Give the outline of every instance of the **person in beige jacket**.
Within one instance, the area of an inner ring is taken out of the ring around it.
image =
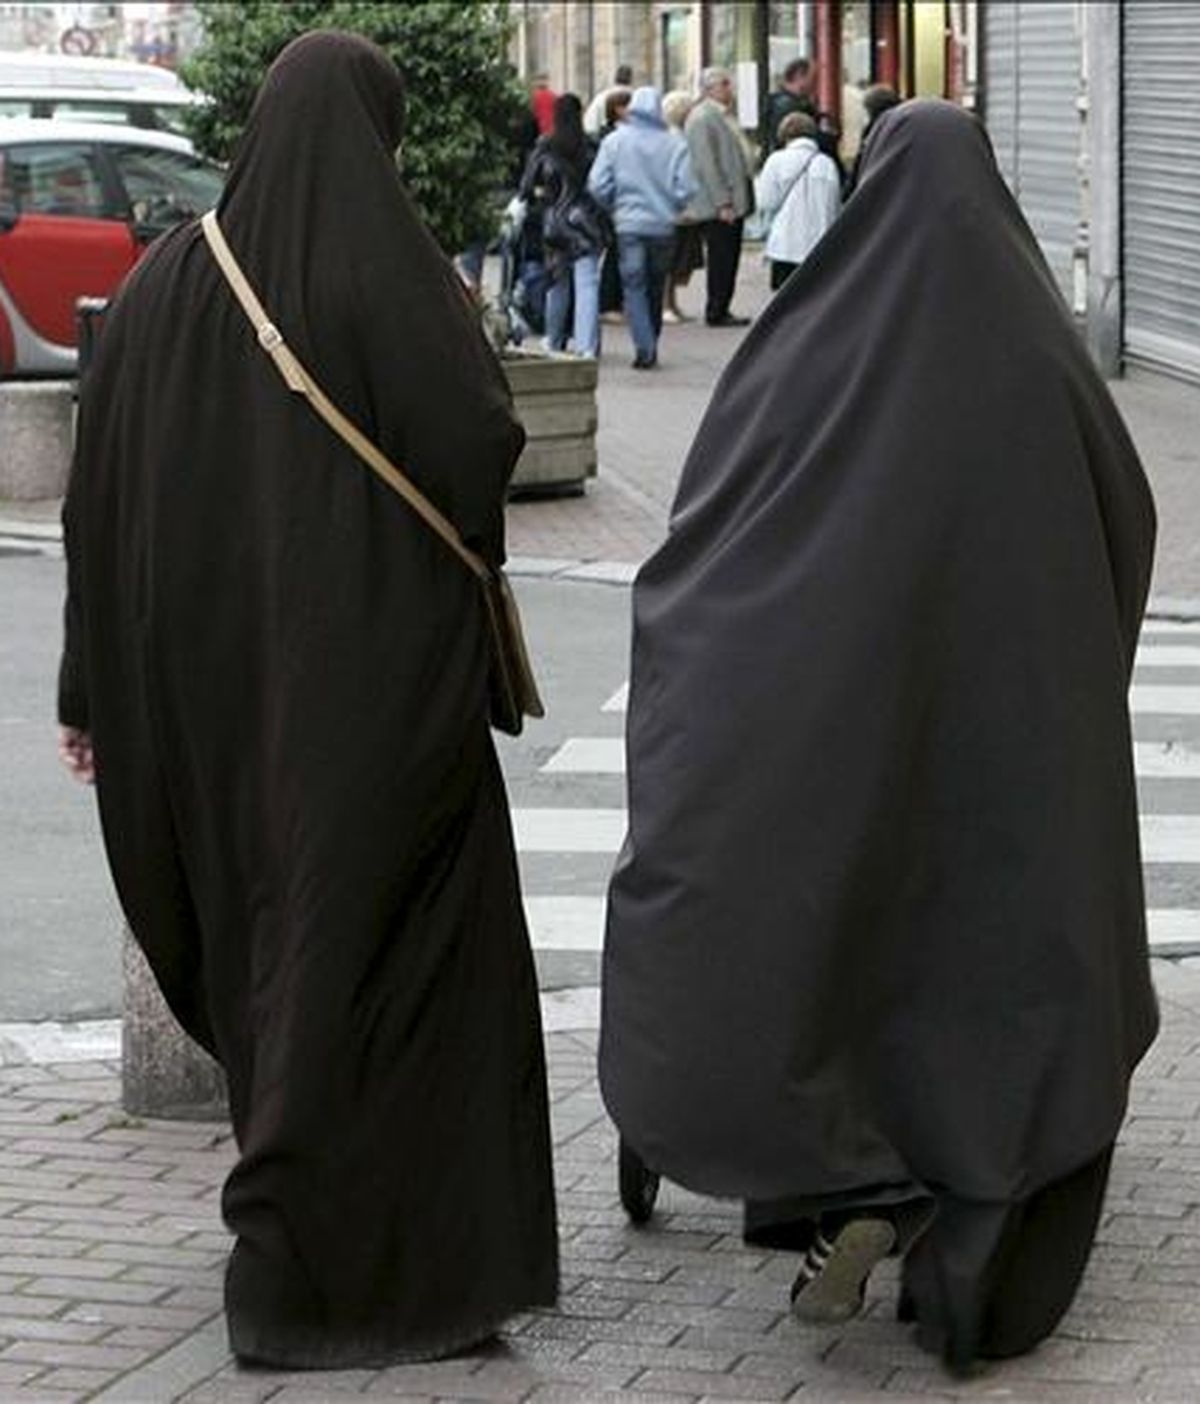
[[[701,225],[707,256],[707,293],[705,320],[709,326],[744,326],[749,319],[734,316],[731,310],[741,250],[745,217],[753,208],[752,173],[741,141],[729,118],[733,103],[733,84],[727,69],[709,68],[702,73],[702,97],[687,119],[685,131],[698,193],[688,213]]]

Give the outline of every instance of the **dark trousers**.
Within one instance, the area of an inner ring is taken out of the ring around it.
[[[736,282],[742,244],[744,220],[740,218],[728,224],[717,219],[702,224],[707,258],[707,295],[705,318],[708,323],[717,322],[729,315]]]
[[[601,271],[600,292],[600,314],[622,311],[623,297],[619,271],[619,258],[615,244],[609,247],[604,254]]]
[[[799,265],[795,263],[782,260],[770,260],[770,291],[776,291],[783,286],[792,273]]]

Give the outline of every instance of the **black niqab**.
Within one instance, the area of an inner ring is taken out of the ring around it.
[[[628,734],[630,829],[610,894],[600,1063],[603,1094],[619,1129],[655,1169],[700,1191],[764,1200],[881,1202],[904,1192],[934,1196],[939,1217],[912,1260],[923,1323],[959,1359],[1046,1333],[1077,1283],[1100,1201],[1061,1255],[1073,1272],[1028,1328],[988,1335],[996,1253],[1029,1205],[1085,1165],[1103,1166],[1125,1110],[1129,1077],[1157,1027],[1148,967],[1126,690],[1150,574],[1155,514],[1135,451],[974,118],[946,103],[913,102],[882,116],[869,140],[859,189],[832,230],[764,312],[721,379],[683,472],[667,540],[638,576]]]
[[[295,1366],[348,1366],[439,1354],[480,1338],[516,1309],[554,1300],[557,1267],[546,1096],[535,979],[520,898],[507,804],[486,719],[486,644],[477,585],[459,561],[279,380],[193,222],[151,248],[115,303],[82,394],[80,444],[65,512],[70,584],[61,716],[92,727],[105,841],[123,907],[177,1016],[225,1065],[240,1156],[222,1201],[235,1240],[225,1301],[232,1345],[241,1358]],[[502,558],[505,486],[522,442],[501,373],[451,268],[418,219],[392,159],[404,112],[400,77],[380,50],[350,35],[319,33],[295,41],[273,66],[255,106],[218,212],[229,243],[289,343],[334,400],[493,561]]]

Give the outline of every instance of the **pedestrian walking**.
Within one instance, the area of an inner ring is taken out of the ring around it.
[[[225,1068],[238,1155],[221,1203],[234,1243],[224,1283],[227,1327],[238,1360],[293,1368],[348,1368],[445,1355],[481,1341],[514,1312],[556,1299],[556,1236],[538,994],[522,909],[506,796],[487,722],[487,635],[477,579],[281,377],[195,221],[158,239],[115,301],[81,394],[78,450],[64,512],[70,593],[59,705],[67,757],[83,770],[93,749],[102,823],[115,883],[130,923],[178,1020]],[[421,224],[392,159],[403,130],[404,87],[388,56],[364,39],[327,30],[296,39],[272,65],[252,111],[217,212],[219,229],[290,349],[358,430],[396,461],[488,561],[502,561],[504,490],[523,441],[501,373],[454,271]]]
[[[1075,1294],[1091,1246],[1132,1072],[1158,1027],[1147,950],[1127,693],[1151,570],[1156,514],[1135,450],[975,118],[951,103],[921,100],[883,116],[866,150],[860,188],[821,246],[774,299],[722,378],[683,471],[667,540],[637,577],[628,726],[629,831],[609,893],[599,1074],[604,1098],[625,1142],[652,1168],[699,1192],[745,1198],[751,1240],[808,1249],[792,1290],[802,1321],[842,1320],[860,1310],[869,1271],[887,1250],[904,1253],[899,1313],[951,1367],[1027,1351],[1053,1330]]]
[[[707,264],[706,324],[713,327],[745,326],[750,319],[734,315],[731,310],[742,246],[744,221],[752,206],[752,179],[744,148],[729,119],[733,101],[733,85],[727,70],[711,67],[702,74],[702,97],[688,117],[685,129],[697,191],[691,213],[702,226]]]
[[[634,81],[633,69],[628,63],[621,63],[616,69],[612,85],[601,89],[593,96],[583,116],[583,126],[588,135],[599,138],[612,121],[609,106],[612,99],[618,94],[627,93],[631,95]]]
[[[539,135],[548,135],[552,129],[554,104],[557,96],[551,87],[548,74],[543,72],[535,75],[532,81],[530,95],[530,109],[534,117]]]
[[[686,209],[676,220],[671,266],[667,277],[664,298],[664,323],[679,324],[692,320],[680,309],[678,302],[678,289],[688,284],[693,273],[704,266],[703,238],[698,225]],[[684,91],[676,90],[666,94],[663,100],[663,116],[669,128],[683,135],[688,116],[694,104],[691,95]]]
[[[636,90],[625,122],[602,143],[588,180],[591,191],[613,214],[626,313],[635,350],[634,369],[649,370],[658,364],[658,338],[661,332],[664,288],[673,253],[675,220],[694,195],[687,143],[665,125],[659,91],[651,86]]]
[[[888,84],[876,84],[866,89],[863,95],[864,122],[859,146],[846,181],[846,199],[852,194],[858,183],[866,142],[877,121],[883,114],[899,104],[901,100],[895,89]]]
[[[841,205],[840,182],[836,164],[816,146],[817,121],[803,112],[793,112],[782,120],[780,131],[781,147],[768,158],[757,180],[756,204],[770,224],[764,251],[770,266],[770,287],[776,291],[805,259],[837,217]]]
[[[602,259],[600,293],[601,320],[611,323],[620,323],[623,319],[623,296],[620,280],[618,251],[614,242],[610,243]],[[601,144],[626,119],[633,94],[631,88],[622,87],[609,90],[606,98],[604,124],[600,132]]]
[[[782,145],[779,134],[780,125],[785,117],[796,112],[804,113],[816,119],[818,110],[814,95],[816,76],[816,69],[809,59],[799,57],[792,60],[784,67],[778,86],[766,98],[762,131],[762,145],[769,155]]]
[[[548,279],[545,307],[546,341],[549,349],[560,351],[567,347],[569,321],[573,305],[573,344],[576,354],[597,358],[600,345],[599,296],[600,259],[610,235],[609,219],[586,186],[596,147],[582,130],[582,104],[575,94],[566,94],[556,101],[551,135],[541,139],[532,153],[518,193],[529,206],[528,218],[539,219]]]

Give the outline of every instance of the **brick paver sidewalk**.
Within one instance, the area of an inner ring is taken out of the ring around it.
[[[662,540],[678,476],[719,376],[744,336],[743,331],[705,328],[696,318],[702,309],[704,280],[701,272],[681,294],[680,302],[693,321],[663,329],[660,369],[649,373],[633,372],[626,326],[605,325],[598,399],[598,449],[600,472],[582,497],[517,501],[508,508],[508,546],[513,558],[563,561],[640,563]],[[1200,610],[1200,387],[1141,371],[1111,386],[1145,463],[1159,506],[1159,536],[1153,591],[1159,602],[1191,615]],[[57,529],[59,502],[0,503],[0,533]],[[770,297],[760,250],[748,248],[743,258],[735,301],[739,311],[757,315]]]
[[[605,325],[598,401],[599,417],[598,438],[599,476],[588,485],[585,497],[513,503],[508,512],[508,545],[513,556],[640,562],[661,541],[679,473],[717,379],[745,333],[737,329],[707,329],[698,318],[703,306],[703,274],[682,291],[680,302],[693,321],[665,328],[660,346],[660,367],[653,372],[634,372],[628,331],[624,325]],[[760,254],[747,251],[739,278],[737,307],[748,315],[761,310],[769,295]]]
[[[512,555],[639,563],[661,541],[679,473],[720,374],[745,333],[710,329],[696,321],[664,329],[659,371],[636,373],[630,367],[626,327],[606,325],[599,391],[599,475],[582,498],[512,504],[508,517],[509,544]],[[1200,611],[1200,387],[1139,371],[1110,385],[1146,466],[1159,508],[1159,534],[1152,590],[1157,604],[1192,616]],[[756,315],[770,298],[760,252],[749,248],[742,260],[736,301],[740,312]],[[694,318],[702,309],[703,273],[681,295],[682,306]]]
[[[1031,1356],[956,1382],[920,1351],[893,1317],[895,1266],[877,1272],[867,1315],[847,1326],[822,1331],[798,1327],[784,1310],[795,1260],[742,1246],[736,1208],[665,1186],[652,1226],[640,1231],[626,1225],[615,1193],[614,1138],[597,1096],[592,1032],[553,1034],[549,1041],[564,1275],[561,1308],[516,1320],[503,1340],[487,1352],[429,1366],[319,1374],[240,1371],[228,1358],[220,1312],[221,1273],[228,1242],[218,1219],[219,1186],[233,1159],[227,1129],[221,1125],[137,1122],[121,1114],[114,1065],[8,1066],[0,1071],[0,1399],[17,1403],[84,1399],[205,1404],[314,1404],[354,1395],[415,1399],[592,1400],[615,1391],[632,1400],[994,1398],[1028,1401],[1189,1401],[1200,1393],[1200,976],[1160,965],[1165,1030],[1137,1079],[1133,1109],[1122,1136],[1102,1231],[1079,1300],[1059,1333]]]

